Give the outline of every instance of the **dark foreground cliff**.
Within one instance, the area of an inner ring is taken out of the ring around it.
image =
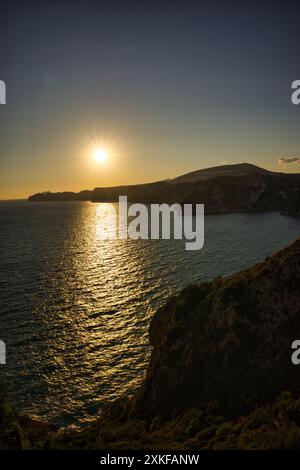
[[[46,448],[153,449],[241,449],[256,448],[263,449],[300,447],[300,367],[291,363],[291,343],[300,337],[300,240],[252,268],[225,279],[218,278],[211,282],[189,287],[173,298],[157,312],[150,326],[150,340],[153,347],[151,359],[144,382],[133,398],[121,398],[108,408],[92,426],[82,431],[61,431],[48,433],[42,443]],[[30,444],[35,446],[34,434]],[[12,440],[8,445],[15,445]]]

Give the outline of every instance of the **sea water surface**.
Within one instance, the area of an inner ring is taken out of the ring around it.
[[[0,337],[7,345],[7,365],[0,365],[0,383],[4,385],[14,403],[19,410],[60,425],[73,423],[86,424],[109,402],[124,393],[132,393],[143,378],[149,355],[148,328],[151,318],[157,309],[170,296],[189,284],[211,279],[217,275],[227,275],[250,266],[291,242],[300,235],[300,219],[282,216],[276,213],[212,215],[205,217],[205,245],[201,251],[185,251],[184,241],[164,240],[98,240],[97,235],[97,204],[86,202],[37,202],[0,202]]]

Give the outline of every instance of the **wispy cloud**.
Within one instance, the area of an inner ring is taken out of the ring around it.
[[[294,157],[289,157],[287,158],[280,158],[278,159],[278,163],[279,165],[294,164],[300,164],[300,158]]]

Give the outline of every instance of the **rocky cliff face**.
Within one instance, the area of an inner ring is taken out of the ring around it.
[[[157,416],[167,419],[190,408],[204,408],[211,405],[224,416],[237,416],[250,411],[254,406],[273,399],[284,390],[300,394],[300,368],[291,363],[291,343],[300,336],[300,239],[291,246],[271,257],[259,265],[226,279],[217,279],[212,282],[187,288],[177,297],[170,300],[155,316],[150,326],[150,339],[153,349],[151,360],[146,379],[137,399],[137,410],[139,415],[146,418]]]
[[[79,193],[42,193],[29,197],[30,201],[88,200],[96,202],[118,202],[120,195],[127,195],[129,202],[152,203],[181,203],[204,204],[206,213],[217,213],[260,211],[279,211],[293,216],[296,211],[300,211],[300,175],[275,173],[247,164],[241,165],[227,165],[191,173],[175,179],[153,183],[127,186],[96,188],[92,191],[83,191]]]
[[[275,191],[272,198],[265,205],[264,200],[265,196],[268,191],[268,178],[263,175],[254,173],[255,174],[236,176],[223,176],[199,183],[194,186],[183,200],[182,202],[195,204],[200,202],[205,205],[205,212],[216,214],[223,213],[242,212],[266,210],[277,210],[281,205],[281,196]]]

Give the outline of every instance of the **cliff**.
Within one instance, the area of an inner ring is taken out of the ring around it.
[[[192,407],[202,408],[213,402],[216,410],[224,416],[235,417],[248,412],[255,406],[275,398],[285,389],[295,394],[300,394],[300,370],[291,363],[291,343],[300,336],[300,239],[294,244],[250,269],[234,275],[227,279],[218,278],[212,282],[188,287],[177,297],[170,300],[153,318],[150,328],[150,340],[153,347],[152,355],[145,382],[139,394],[136,405],[139,415],[147,418],[158,415],[165,420]]]
[[[30,197],[29,201],[44,201],[83,200],[97,202],[118,202],[119,195],[127,195],[129,202],[152,203],[204,203],[206,213],[217,213],[255,211],[279,211],[292,215],[300,209],[298,193],[300,194],[300,174],[286,174],[271,172],[249,164],[238,164],[211,168],[190,173],[174,179],[146,184],[100,188],[96,188],[91,191],[83,191],[79,193],[40,193]],[[292,209],[288,208],[292,205]]]

